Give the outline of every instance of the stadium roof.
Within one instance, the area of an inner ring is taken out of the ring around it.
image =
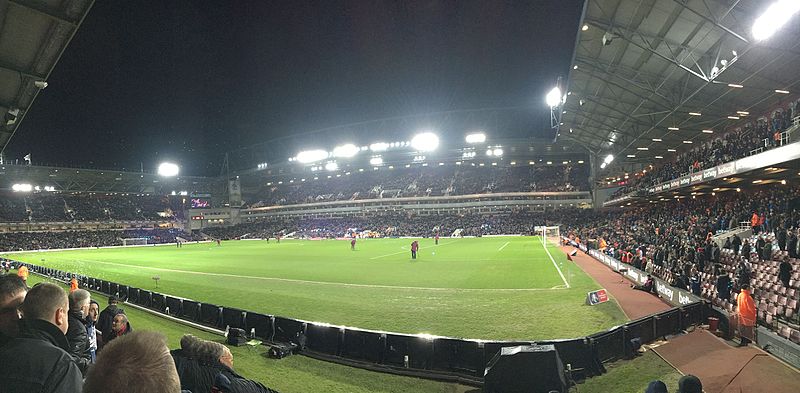
[[[46,82],[52,70],[93,4],[95,0],[10,0],[0,2],[0,112],[2,116],[0,126],[0,153],[4,149],[31,106],[42,86],[41,82]]]
[[[795,17],[768,39],[756,42],[751,32],[754,21],[773,1],[744,0],[587,0],[568,80],[560,136],[575,141],[597,154],[614,154],[618,163],[653,163],[655,156],[668,156],[695,146],[686,142],[697,143],[711,139],[724,130],[747,122],[749,117],[739,115],[739,120],[728,118],[740,111],[748,112],[751,118],[767,113],[777,105],[797,96],[800,80],[797,66],[800,62],[800,24]]]

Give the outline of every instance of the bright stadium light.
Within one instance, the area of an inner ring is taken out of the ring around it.
[[[338,170],[339,167],[337,163],[335,161],[333,162],[329,162],[325,164],[325,170],[330,171],[334,171]]]
[[[467,143],[472,144],[482,143],[486,141],[486,135],[483,133],[474,133],[466,136],[466,139],[465,137]]]
[[[164,162],[159,165],[157,171],[160,176],[167,177],[172,177],[177,176],[179,172],[179,168],[177,164],[172,163],[168,162]]]
[[[605,158],[603,162],[603,163],[608,164],[609,164],[614,160],[614,156],[612,154],[608,154]]]
[[[552,108],[558,106],[562,98],[561,90],[557,87],[554,87],[546,96],[546,104]]]
[[[753,36],[758,42],[769,38],[788,22],[800,9],[800,1],[794,0],[778,0],[768,7],[764,13],[755,20],[752,30]]]
[[[12,190],[15,192],[30,192],[33,190],[33,186],[31,184],[25,183],[20,183],[16,184],[12,184]]]
[[[495,148],[493,151],[493,155],[497,157],[499,157],[503,155],[503,150],[500,148]]]
[[[376,166],[381,165],[383,164],[383,160],[381,156],[380,158],[379,156],[377,157],[372,157],[369,162],[370,162],[371,165]]]
[[[374,152],[379,152],[387,150],[390,146],[390,144],[389,143],[381,142],[377,142],[379,143],[374,143],[369,146],[369,149]]]
[[[306,164],[315,162],[320,161],[328,157],[328,153],[325,150],[318,149],[314,150],[301,151],[296,155],[296,160],[301,163]]]
[[[424,152],[436,150],[439,144],[439,139],[437,135],[431,132],[423,132],[413,137],[411,141],[411,147],[418,151]]]
[[[335,147],[333,150],[333,156],[336,157],[349,158],[354,156],[361,150],[353,144],[345,144]]]

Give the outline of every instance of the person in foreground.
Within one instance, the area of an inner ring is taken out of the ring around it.
[[[82,393],[181,393],[180,382],[174,363],[167,346],[165,337],[159,333],[146,331],[138,331],[118,338],[107,344],[97,357],[96,362],[89,370]]]
[[[180,379],[182,389],[189,390],[193,392],[208,392],[215,388],[220,392],[229,393],[273,393],[274,391],[257,382],[242,377],[233,370],[233,356],[227,347],[219,343],[200,339],[191,335],[185,335],[181,340],[181,349],[171,351]]]
[[[25,284],[19,277],[12,275],[5,275],[0,278],[0,348],[1,348],[19,334],[19,321],[21,314],[21,307],[24,301],[27,291]]]
[[[693,375],[685,375],[679,379],[678,384],[678,389],[677,393],[702,393],[703,391],[702,384],[699,378]]]
[[[66,292],[60,287],[51,283],[39,283],[28,292],[22,307],[21,329],[18,337],[0,349],[0,386],[0,391],[7,392],[69,393],[80,392],[83,384],[81,372],[67,351],[69,345],[65,335],[68,328],[68,314],[69,306]]]
[[[68,351],[75,361],[82,373],[85,374],[87,369],[91,363],[92,358],[90,344],[90,340],[84,322],[90,307],[90,293],[83,289],[77,289],[68,295],[69,299],[70,308],[68,317],[69,321],[69,326],[66,335],[69,345]]]

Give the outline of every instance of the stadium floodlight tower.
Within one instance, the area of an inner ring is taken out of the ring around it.
[[[420,152],[428,152],[433,151],[437,149],[439,145],[439,139],[437,135],[431,132],[423,132],[414,136],[411,141],[411,147]]]
[[[556,86],[548,92],[545,98],[546,103],[550,108],[551,129],[555,129],[554,141],[556,141],[559,135],[559,131],[561,123],[562,113],[562,107],[566,100],[566,96],[561,89],[562,82],[562,78],[559,76],[556,83]]]
[[[177,164],[169,162],[164,162],[159,165],[157,171],[158,175],[165,177],[176,177],[179,173],[179,167]]]
[[[486,134],[482,132],[478,132],[476,133],[468,134],[465,139],[468,144],[475,144],[484,143],[486,140]]]

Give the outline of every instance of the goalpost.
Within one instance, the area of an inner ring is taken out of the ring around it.
[[[147,245],[148,243],[148,238],[124,238],[122,239],[123,243],[123,246],[140,245]]]
[[[545,248],[549,242],[549,244],[557,247],[561,245],[561,239],[559,230],[559,226],[541,226],[537,228],[537,235],[539,236],[542,243]]]

